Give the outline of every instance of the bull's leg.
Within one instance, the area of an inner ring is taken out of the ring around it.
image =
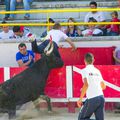
[[[7,105],[8,112],[9,118],[11,120],[11,119],[15,119],[16,117],[16,106],[14,101],[10,100]]]
[[[16,117],[16,106],[15,102],[11,97],[6,103],[6,107],[8,110],[9,119],[12,120],[10,119],[15,119]]]
[[[1,107],[2,106],[4,101],[5,101],[7,95],[4,91],[0,85],[0,109]]]
[[[39,106],[40,102],[40,99],[42,99],[46,101],[47,103],[48,111],[52,111],[51,102],[49,97],[45,95],[40,95],[40,96],[37,100],[33,101],[35,107],[39,112],[40,108]]]
[[[51,101],[49,97],[45,95],[40,95],[40,99],[41,98],[47,102],[48,110],[48,111],[52,111]]]
[[[35,100],[34,99],[33,103],[35,107],[39,112],[40,109],[39,105],[40,103],[40,98],[39,98]]]
[[[8,110],[9,120],[11,120],[16,118],[16,109],[10,109]]]

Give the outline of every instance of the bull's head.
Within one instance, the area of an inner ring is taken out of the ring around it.
[[[53,52],[54,48],[54,44],[51,40],[45,49],[44,48],[44,53],[45,53],[47,57],[46,58],[48,67],[51,68],[55,68],[62,67],[63,66],[63,62],[61,58],[55,56]],[[57,50],[57,49],[56,48],[56,50]]]

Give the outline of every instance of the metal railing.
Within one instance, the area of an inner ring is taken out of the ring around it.
[[[19,26],[17,25],[22,26],[50,26],[54,24],[50,23],[49,23],[48,19],[50,18],[50,14],[55,13],[66,13],[66,12],[68,13],[73,12],[71,13],[76,12],[84,12],[101,11],[105,12],[105,11],[109,12],[114,11],[120,11],[120,8],[101,8],[93,9],[87,8],[84,8],[80,9],[54,9],[38,10],[31,10],[27,11],[23,10],[19,11],[0,11],[0,14],[17,14],[32,13],[30,14],[37,13],[44,13],[48,16],[46,17],[48,22],[46,23],[9,23],[3,25],[9,26]],[[87,25],[92,24],[97,25],[95,24],[100,25],[115,24],[120,24],[120,22],[79,22],[73,23],[65,22],[61,22],[61,25],[65,26],[70,25]],[[4,26],[2,25],[4,24],[0,24],[0,26]]]

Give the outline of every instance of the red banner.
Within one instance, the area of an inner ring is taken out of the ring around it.
[[[14,67],[16,68],[11,67],[10,70],[10,78],[18,74],[27,68],[25,67]]]
[[[66,67],[64,67],[57,69],[53,69],[50,73],[49,77],[48,78],[45,90],[45,93],[51,97],[56,98],[66,98]]]
[[[84,65],[84,55],[88,52],[89,52],[93,53],[95,58],[95,63],[93,64],[98,65],[112,65],[114,64],[113,55],[113,49],[114,51],[115,47],[82,47],[84,48],[80,47],[82,48],[77,48],[77,50],[73,52],[71,49],[72,48],[60,48],[59,51],[64,62],[65,67],[67,65]],[[36,61],[37,60],[40,58],[40,54],[36,54],[35,57]]]
[[[57,69],[55,69],[51,70],[51,71],[48,78],[45,89],[45,93],[51,97],[56,98],[65,98],[70,97],[67,94],[67,90],[69,93],[69,89],[70,91],[72,90],[73,92],[73,97],[79,97],[80,93],[80,89],[81,89],[83,84],[82,82],[82,78],[80,73],[76,72],[75,73],[74,67],[78,68],[76,69],[81,69],[85,67],[86,66],[80,65],[76,65],[78,66],[73,66],[73,70],[71,69],[72,70],[71,74],[73,75],[72,79],[68,77],[69,78],[65,77],[69,74],[67,73],[66,72],[66,68],[65,66],[61,68]],[[97,68],[101,71],[103,78],[107,83],[107,87],[105,91],[104,92],[106,98],[120,98],[120,66],[110,65],[111,66],[103,65],[96,65]],[[10,68],[9,74],[10,72],[10,77],[11,77],[19,73],[25,69],[27,68]],[[4,82],[4,76],[7,75],[8,77],[8,71],[7,74],[4,74],[4,68],[0,68],[0,83]],[[70,89],[65,87],[68,86],[68,87],[70,86],[69,81],[70,80],[72,80],[73,84],[70,85],[72,85],[72,89],[71,86]],[[68,80],[68,83],[65,81]]]
[[[112,65],[114,64],[113,55],[113,50],[116,48],[114,47],[86,47],[82,48],[77,48],[77,50],[73,52],[70,48],[63,48],[59,49],[60,53],[65,65],[84,65],[84,55],[89,52],[90,52],[94,55],[95,59],[95,60],[94,64],[97,65]]]

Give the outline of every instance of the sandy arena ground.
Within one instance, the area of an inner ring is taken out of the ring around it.
[[[17,119],[13,119],[16,120],[77,120],[79,109],[78,110],[77,108],[75,113],[68,113],[68,109],[66,108],[55,108],[54,106],[53,111],[52,113],[48,113],[47,108],[43,108],[38,112],[34,107],[32,103],[29,103],[27,104],[23,106],[22,106],[20,110],[17,110]],[[120,120],[120,113],[115,113],[111,111],[107,112],[105,112],[105,120]],[[0,120],[8,120],[8,115],[6,114],[0,114]]]

